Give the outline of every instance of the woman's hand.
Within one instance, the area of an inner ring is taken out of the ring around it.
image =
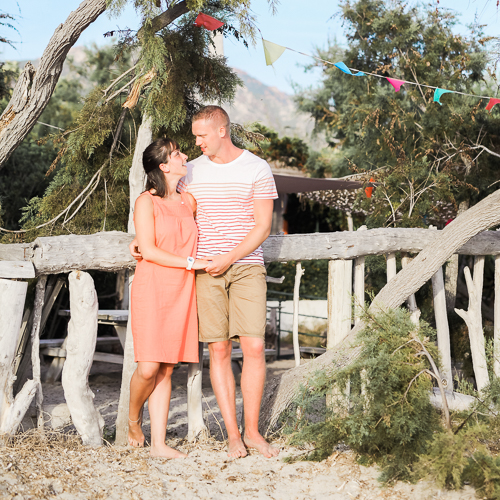
[[[139,239],[135,238],[134,239],[129,246],[129,249],[130,253],[135,260],[140,261],[142,260],[142,255],[139,248],[138,244],[138,240]]]
[[[204,269],[208,266],[210,262],[208,260],[200,259],[196,259],[195,262],[192,267],[192,270],[200,270]]]

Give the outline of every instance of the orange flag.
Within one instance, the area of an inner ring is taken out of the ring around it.
[[[490,100],[487,106],[486,105],[486,110],[487,110],[491,112],[492,109],[495,105],[500,103],[500,99],[492,98],[490,98]]]
[[[367,198],[371,198],[372,196],[373,191],[374,187],[372,186],[370,186],[365,188],[365,193],[367,197]],[[375,182],[375,180],[374,178],[370,178],[370,183]]]

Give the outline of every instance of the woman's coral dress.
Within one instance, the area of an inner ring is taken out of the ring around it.
[[[171,363],[186,362],[198,362],[198,329],[195,286],[195,272],[180,268],[165,267],[142,259],[137,265],[131,292],[131,316],[134,345],[135,361]],[[187,194],[181,193],[181,201],[165,200],[146,191],[140,196],[150,196],[154,205],[155,243],[158,248],[182,257],[195,256],[197,244],[197,228]]]

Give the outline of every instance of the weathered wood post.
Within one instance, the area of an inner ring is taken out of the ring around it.
[[[449,258],[445,268],[445,288],[447,311],[449,313],[453,312],[455,308],[459,266],[459,254],[454,254]],[[458,216],[469,208],[469,199],[464,201],[460,202],[457,214]]]
[[[66,361],[63,368],[62,377],[62,384],[66,401],[74,424],[82,439],[83,445],[98,446],[102,445],[102,432],[104,425],[104,420],[93,404],[94,395],[88,384],[88,377],[92,365],[97,336],[98,314],[98,306],[97,295],[92,277],[87,272],[74,271],[69,274],[69,283],[71,316],[68,326],[68,332],[66,348]]]
[[[486,360],[485,347],[485,342],[482,323],[482,315],[481,311],[484,269],[484,256],[476,256],[474,260],[474,275],[472,279],[468,266],[464,270],[469,297],[469,303],[467,311],[455,309],[455,311],[466,323],[468,328],[471,350],[473,365],[476,381],[477,389],[481,390],[488,385],[489,379]]]
[[[203,419],[202,398],[203,357],[204,343],[199,341],[199,363],[189,363],[187,389],[188,421],[188,440],[193,441],[198,438],[208,437],[208,430]]]
[[[451,352],[449,326],[447,315],[447,309],[445,287],[442,266],[431,278],[433,294],[433,301],[436,324],[438,348],[441,356],[442,368],[440,371],[442,377],[442,381],[445,388],[452,389],[453,385],[451,359]],[[437,230],[436,227],[430,226],[429,229]]]
[[[129,313],[124,351],[124,360],[120,395],[116,425],[116,435],[115,444],[123,446],[127,445],[130,390],[130,381],[135,369],[133,341],[131,327],[131,313],[129,308]],[[135,229],[133,221],[133,214],[136,198],[144,191],[146,178],[142,163],[142,156],[145,149],[152,141],[152,121],[150,117],[144,116],[138,132],[131,170],[129,176],[130,198],[130,205],[128,227],[128,232],[135,234]],[[129,295],[135,272],[130,270],[129,275]]]
[[[32,363],[33,381],[36,385],[37,390],[36,395],[37,423],[37,428],[43,432],[44,427],[43,406],[43,395],[41,381],[40,356],[40,336],[41,324],[43,320],[42,315],[45,296],[45,289],[47,280],[47,276],[45,275],[39,278],[36,286],[33,323],[31,335],[31,357]]]
[[[330,260],[328,264],[328,293],[327,297],[328,315],[327,344],[327,349],[331,349],[348,335],[351,329],[352,317],[352,309],[351,305],[352,291],[352,260],[340,260]]]
[[[300,366],[300,349],[298,333],[299,321],[299,314],[300,292],[300,286],[301,278],[305,271],[302,268],[300,260],[296,265],[296,273],[294,286],[293,303],[293,315],[292,334],[294,354],[295,366]]]
[[[494,261],[495,261],[494,284],[495,289],[494,310],[494,355],[493,372],[496,377],[500,377],[500,255],[496,255]]]
[[[394,253],[389,253],[387,256],[387,283],[391,280],[396,276],[397,272],[396,254]]]
[[[354,262],[354,322],[355,324],[359,323],[362,310],[364,306],[365,292],[365,256],[361,256],[356,258]],[[357,229],[360,231],[366,231],[368,226],[364,225]]]
[[[36,393],[37,383],[32,380],[27,381],[14,400],[12,389],[15,377],[13,372],[15,355],[20,335],[23,312],[27,289],[27,282],[4,279],[0,279],[0,410],[0,445],[4,436],[11,436],[15,433],[31,402]]]
[[[419,325],[419,319],[421,313],[417,305],[416,301],[415,294],[411,294],[406,301],[409,310],[411,314],[410,317],[413,323],[418,327]],[[402,267],[403,269],[410,263],[412,259],[405,253],[402,257]]]
[[[449,328],[448,322],[443,271],[441,267],[432,278],[433,300],[436,324],[438,348],[441,356],[442,367],[441,372],[443,385],[448,389],[453,388],[452,370],[451,361],[451,352]]]

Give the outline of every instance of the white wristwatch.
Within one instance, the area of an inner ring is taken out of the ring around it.
[[[191,270],[194,263],[195,263],[195,259],[193,257],[189,256],[188,258],[187,256],[187,264],[186,268],[187,270]]]

